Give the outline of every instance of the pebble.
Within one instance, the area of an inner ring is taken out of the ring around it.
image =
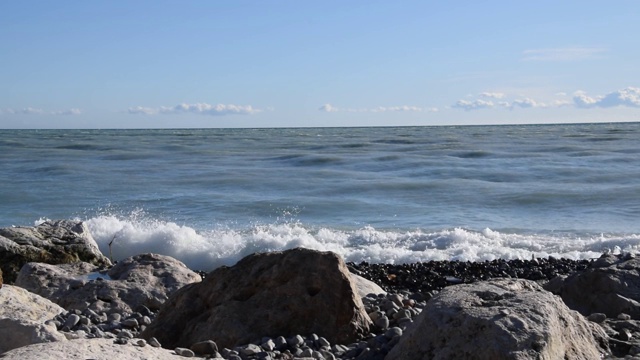
[[[587,318],[589,321],[597,323],[601,323],[605,321],[607,317],[606,316],[604,313],[591,313]]]
[[[161,345],[158,340],[154,337],[152,337],[148,340],[148,344],[151,346],[156,348],[161,347]]]
[[[195,355],[193,351],[192,350],[180,347],[176,347],[174,350],[175,353],[180,356],[187,357],[194,357]]]
[[[66,328],[72,329],[80,320],[80,316],[74,313],[72,313],[66,320],[64,323],[63,327],[68,327]]]

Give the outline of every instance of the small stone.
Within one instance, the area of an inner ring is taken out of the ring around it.
[[[617,338],[624,341],[628,341],[631,340],[632,336],[631,332],[627,329],[622,329],[619,333],[617,337],[619,337]]]
[[[110,315],[109,313],[107,320],[109,321],[120,322],[122,317],[119,313],[111,313]]]
[[[622,313],[617,316],[617,318],[620,320],[630,320],[631,318],[632,317],[628,314]]]
[[[144,325],[148,325],[151,324],[152,321],[150,317],[148,316],[143,316],[140,320],[140,324]]]
[[[126,338],[117,338],[114,340],[114,344],[125,345],[129,342],[128,341]]]
[[[209,355],[217,353],[218,349],[217,345],[214,341],[210,340],[205,340],[207,341],[203,341],[192,344],[190,348],[195,354],[200,355]]]
[[[64,324],[63,327],[67,327],[70,329],[72,329],[80,320],[80,316],[76,314],[71,314],[67,319]]]
[[[401,328],[397,327],[392,327],[387,330],[384,335],[386,338],[391,339],[397,336],[402,336],[403,332]]]
[[[279,336],[274,340],[275,346],[276,349],[281,351],[285,349],[287,349],[286,348],[288,344],[287,340],[282,336]]]
[[[138,321],[134,318],[124,320],[121,324],[122,324],[122,326],[130,328],[137,328],[139,325]]]
[[[508,309],[501,309],[500,308],[499,313],[504,316],[508,316],[510,314],[510,310]]]
[[[161,347],[161,345],[158,340],[154,337],[152,337],[148,340],[148,344],[153,347],[157,348]]]
[[[292,347],[297,347],[303,344],[304,344],[304,338],[300,335],[296,335],[286,340],[288,345]]]
[[[324,337],[320,337],[316,342],[317,346],[321,348],[323,348],[327,347],[327,348],[331,346],[330,342],[325,338]]]
[[[254,344],[247,344],[239,349],[239,351],[241,355],[250,356],[254,355],[260,352],[262,352],[262,349],[258,346]]]
[[[378,310],[376,311],[374,311],[368,314],[371,320],[375,322],[377,319],[383,315],[382,311]]]
[[[385,316],[381,316],[381,317],[377,319],[374,323],[377,327],[383,330],[386,330],[389,326],[389,319]]]
[[[603,313],[592,313],[586,318],[590,321],[596,323],[601,323],[605,321],[606,319],[606,315]]]
[[[128,330],[124,329],[126,330],[121,330],[117,335],[118,338],[126,338],[131,339],[134,337],[132,333]]]
[[[185,357],[194,357],[195,355],[193,351],[189,349],[178,347],[177,346],[174,350],[177,355]]]
[[[145,340],[143,339],[139,339],[134,343],[137,345],[141,347],[145,347],[147,344]]]
[[[270,339],[268,339],[268,340],[262,343],[261,346],[265,351],[269,352],[273,351],[276,347],[276,345],[274,341]]]
[[[395,303],[398,307],[402,307],[404,305],[403,302],[403,298],[401,295],[397,294],[392,294],[387,296],[387,298]]]

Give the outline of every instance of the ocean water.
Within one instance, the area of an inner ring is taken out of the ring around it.
[[[208,270],[233,263],[250,253],[302,247],[334,251],[353,262],[400,263],[434,260],[475,261],[553,256],[577,259],[598,257],[604,251],[638,251],[640,244],[640,123],[612,123],[604,124],[499,126],[345,128],[114,130],[0,130],[0,227],[31,226],[47,219],[79,219],[86,222],[104,254],[117,259],[143,252],[156,252],[176,257],[195,269]]]

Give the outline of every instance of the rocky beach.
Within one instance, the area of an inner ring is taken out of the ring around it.
[[[640,358],[640,260],[633,254],[604,254],[596,260],[575,260],[548,258],[475,262],[439,261],[405,264],[346,263],[336,254],[299,248],[278,252],[252,254],[230,267],[223,266],[207,273],[190,269],[174,258],[157,254],[139,254],[114,263],[100,251],[87,228],[79,221],[49,221],[35,227],[0,228],[0,359],[106,359],[121,358],[134,359],[186,357],[228,359],[592,359]]]

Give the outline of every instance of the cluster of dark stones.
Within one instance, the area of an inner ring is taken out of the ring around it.
[[[406,291],[424,293],[440,290],[446,286],[464,283],[469,283],[496,278],[518,278],[536,281],[549,280],[559,275],[565,275],[584,270],[589,267],[592,260],[575,260],[549,257],[529,260],[500,260],[479,262],[443,261],[434,261],[403,264],[373,264],[365,262],[357,263],[348,263],[350,271],[370,280],[382,287],[386,291],[391,292]]]

